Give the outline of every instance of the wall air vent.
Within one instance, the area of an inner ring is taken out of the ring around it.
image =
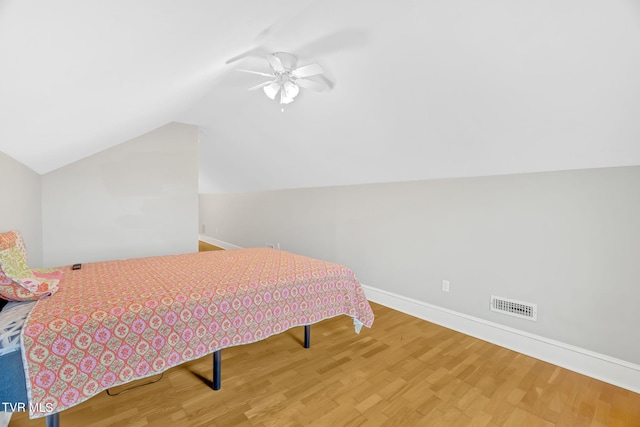
[[[537,305],[532,303],[525,302],[491,295],[491,310],[497,312],[509,315],[534,321],[537,321]]]

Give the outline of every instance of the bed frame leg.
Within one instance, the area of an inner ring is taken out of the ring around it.
[[[59,427],[60,423],[59,418],[59,413],[53,413],[55,414],[47,415],[46,418],[46,427]]]
[[[213,390],[221,390],[221,350],[213,352]],[[304,348],[310,348],[310,325],[304,325]],[[48,423],[46,427],[50,427]],[[58,427],[57,425],[51,427]]]
[[[304,348],[310,348],[310,326],[312,325],[305,325],[304,328]]]
[[[221,350],[219,350],[214,352],[213,357],[213,390],[221,390]]]

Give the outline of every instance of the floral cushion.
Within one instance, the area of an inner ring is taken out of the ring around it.
[[[10,231],[12,232],[8,232],[0,234],[0,250],[4,250],[14,246],[16,246],[16,241],[18,238],[19,233],[15,231]]]
[[[20,233],[16,231],[16,247],[18,248],[25,260],[25,262],[28,262],[26,247],[25,243],[21,234],[22,233]]]
[[[62,276],[62,271],[50,269],[34,269],[33,273],[36,278],[50,280],[42,280],[36,292],[33,292],[16,283],[11,279],[0,269],[0,296],[6,300],[11,301],[34,301],[51,295],[59,289],[57,285]]]
[[[14,283],[13,280],[6,276],[2,270],[0,270],[0,297],[6,300],[11,301],[23,301],[34,300],[33,296],[34,294],[22,287]]]
[[[15,245],[18,248],[25,260],[26,263],[28,259],[27,256],[26,246],[23,238],[20,232],[16,231],[12,231],[0,234],[0,250],[7,249]]]
[[[13,301],[21,301],[36,300],[51,295],[57,291],[62,272],[54,270],[32,270],[27,266],[24,243],[19,232],[12,231],[7,233],[0,234],[0,295],[5,299]]]

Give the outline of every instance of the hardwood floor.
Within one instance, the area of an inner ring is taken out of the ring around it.
[[[111,397],[104,393],[61,413],[61,427],[112,426],[289,426],[306,425],[329,426],[385,425],[466,426],[640,426],[640,395],[447,329],[373,303],[376,319],[372,329],[364,328],[359,336],[354,333],[351,319],[343,315],[312,326],[311,349],[302,348],[303,329],[299,327],[263,341],[222,350],[222,391],[210,390],[212,355],[169,370],[160,382]],[[44,426],[44,420],[29,420],[26,413],[13,415],[10,427]]]
[[[199,252],[207,251],[220,250],[224,250],[224,249],[214,245],[207,243],[208,242],[199,241]]]

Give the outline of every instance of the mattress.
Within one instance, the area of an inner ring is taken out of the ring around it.
[[[84,264],[80,270],[65,268],[59,291],[54,296],[38,301],[31,311],[22,332],[22,345],[32,417],[40,417],[75,405],[108,388],[160,373],[172,367],[228,347],[258,341],[296,326],[309,325],[331,317],[346,315],[352,317],[357,332],[362,325],[371,327],[374,315],[354,272],[341,265],[269,248],[254,248]]]

